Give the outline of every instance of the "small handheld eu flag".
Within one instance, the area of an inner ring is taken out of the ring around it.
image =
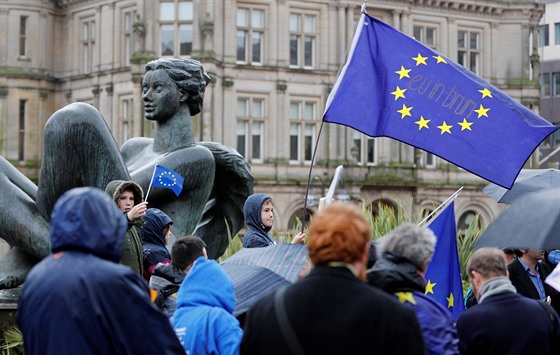
[[[148,190],[146,197],[146,201],[149,194],[149,192],[152,186],[165,188],[170,189],[174,192],[176,196],[179,196],[182,191],[184,179],[181,175],[174,171],[158,164],[156,164]]]

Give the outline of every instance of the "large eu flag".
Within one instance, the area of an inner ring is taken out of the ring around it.
[[[455,216],[454,211],[454,202],[451,202],[438,216],[431,221],[427,227],[433,231],[437,238],[437,240],[434,254],[425,275],[426,281],[426,295],[433,297],[436,301],[444,306],[452,313],[454,320],[465,310],[462,287],[461,274],[457,248]]]
[[[372,137],[390,137],[435,154],[481,177],[506,188],[510,188],[526,160],[540,143],[557,128],[467,69],[397,30],[363,13],[356,30],[348,59],[340,73],[329,97],[323,119],[328,122],[346,125]]]
[[[170,189],[174,192],[176,196],[179,196],[182,191],[184,179],[181,175],[174,171],[158,164],[156,164],[154,172],[150,186],[155,186]]]

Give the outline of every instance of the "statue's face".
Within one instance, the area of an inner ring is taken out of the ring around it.
[[[149,71],[145,74],[142,82],[143,92],[143,97],[145,117],[149,120],[164,121],[168,119],[178,112],[181,104],[181,93],[175,83],[163,69],[158,69],[154,71]]]

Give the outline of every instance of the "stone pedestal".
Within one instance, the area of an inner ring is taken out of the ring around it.
[[[4,342],[3,341],[3,334],[5,330],[11,327],[16,325],[16,314],[18,298],[22,287],[18,287],[12,289],[0,290],[0,343]]]

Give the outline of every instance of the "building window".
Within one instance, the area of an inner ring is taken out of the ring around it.
[[[560,23],[555,23],[555,45],[560,45]]]
[[[417,26],[415,25],[413,29],[413,35],[415,39],[429,47],[435,50],[438,50],[437,39],[437,30],[435,27],[421,26]]]
[[[560,96],[560,72],[556,72],[552,73],[552,95],[555,96]]]
[[[425,152],[425,166],[429,168],[435,168],[436,166],[436,157],[434,154],[427,152]]]
[[[265,110],[265,100],[261,98],[238,98],[236,115],[237,117],[237,149],[240,154],[244,156],[247,161],[258,163],[263,161],[263,144],[264,132]]]
[[[313,68],[315,59],[316,27],[316,16],[302,13],[291,13],[289,19],[290,43],[290,66],[294,67]]]
[[[458,31],[458,63],[463,66],[470,70],[475,74],[479,74],[480,43],[480,33],[471,31]]]
[[[135,14],[135,10],[124,11],[122,25],[123,43],[122,49],[123,53],[123,62],[125,66],[129,66],[132,57],[133,49],[133,25]]]
[[[377,165],[377,142],[375,139],[354,130],[353,135],[353,145],[351,149],[351,153],[357,164]]]
[[[25,142],[26,120],[26,100],[19,100],[19,119],[18,142],[18,157],[19,161],[25,161]]]
[[[96,28],[94,19],[90,18],[82,21],[81,26],[82,33],[81,37],[82,57],[82,73],[88,73],[92,72],[96,64],[95,57],[95,36]]]
[[[538,32],[539,36],[539,46],[541,47],[550,45],[549,44],[549,25],[547,24],[543,25],[540,25],[539,28]]]
[[[132,124],[133,112],[132,114],[133,106],[133,98],[125,98],[121,100],[120,120],[122,129],[121,132],[122,143],[126,142],[126,141],[132,137]]]
[[[480,222],[478,214],[474,211],[470,210],[462,214],[460,218],[459,219],[457,226],[458,230],[458,236],[463,237],[465,237],[467,231],[471,226],[474,222],[476,228],[480,228]]]
[[[177,0],[173,1],[160,2],[160,28],[161,56],[190,56],[192,52],[193,38],[193,5],[192,1],[184,1]]]
[[[317,102],[313,101],[292,101],[290,104],[290,127],[289,131],[290,137],[290,162],[311,162],[315,142],[316,130],[316,114]]]
[[[237,63],[256,64],[263,64],[263,48],[264,30],[265,26],[264,21],[264,11],[262,10],[245,8],[238,8],[237,13]]]
[[[540,74],[540,96],[543,97],[547,97],[551,95],[550,78],[550,73],[544,73]]]
[[[21,16],[20,19],[20,25],[19,46],[19,56],[22,57],[26,57],[27,55],[27,23],[28,17],[26,16]]]

